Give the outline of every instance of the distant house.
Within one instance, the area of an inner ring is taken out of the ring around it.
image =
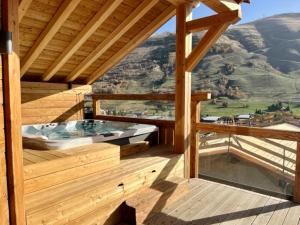
[[[243,125],[250,125],[251,123],[251,119],[253,119],[253,115],[249,114],[244,114],[240,115],[235,116],[235,118],[234,119],[236,124]]]
[[[201,118],[201,122],[210,123],[215,123],[219,122],[221,117],[215,116],[206,116],[208,117],[203,117]]]

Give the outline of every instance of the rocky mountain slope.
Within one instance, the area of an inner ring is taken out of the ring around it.
[[[255,21],[251,23],[233,26],[223,35],[193,72],[193,90],[199,90],[212,91],[215,97],[227,97],[233,99],[249,99],[264,98],[296,100],[300,95],[300,13],[298,14],[283,14],[270,17]],[[163,33],[150,38],[105,75],[100,81],[94,84],[94,90],[100,92],[138,93],[153,92],[170,92],[174,91],[175,53],[175,34],[171,33]],[[201,37],[204,33],[200,33],[193,36],[194,45]]]

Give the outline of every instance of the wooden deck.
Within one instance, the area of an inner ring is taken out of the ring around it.
[[[163,210],[159,213],[151,213],[144,223],[146,225],[187,225],[217,224],[248,225],[300,225],[300,206],[286,200],[276,198],[252,192],[213,182],[200,179],[192,179],[190,182],[190,188],[189,193],[179,200]]]

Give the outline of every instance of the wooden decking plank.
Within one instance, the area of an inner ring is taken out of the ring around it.
[[[206,206],[210,204],[208,203],[215,197],[217,193],[222,193],[222,186],[220,185],[213,188],[212,188],[210,192],[205,195],[199,195],[195,200],[194,198],[191,206],[193,206],[188,210],[183,211],[185,212],[175,212],[177,213],[173,216],[176,217],[178,218],[174,224],[175,225],[181,225],[182,223],[182,221],[187,221],[200,210]],[[169,214],[172,215],[174,214]]]
[[[260,196],[252,207],[254,208],[248,208],[248,213],[243,217],[245,218],[241,218],[239,222],[235,224],[237,225],[252,224],[252,223],[259,214],[260,214],[267,202],[270,197],[268,196]]]
[[[232,211],[226,219],[220,224],[225,225],[234,225],[241,224],[242,219],[248,216],[249,216],[250,213],[252,208],[256,206],[257,203],[260,203],[260,201],[264,201],[264,197],[259,195],[255,195],[255,194],[249,192],[245,192],[241,190],[240,189],[241,199],[245,197],[245,201],[243,201],[237,202],[237,206],[235,207],[234,212]]]
[[[191,205],[192,200],[205,193],[209,192],[210,188],[214,185],[212,183],[206,182],[196,182],[193,178],[192,183],[192,184],[188,193],[183,197],[174,203],[171,207],[167,207],[160,213],[154,213],[152,214],[154,215],[149,217],[151,218],[144,222],[148,225],[155,224],[163,224],[167,222],[171,222],[171,220],[173,220],[171,224],[177,220],[176,216],[172,216],[172,214],[176,215],[176,212],[179,212],[184,210],[188,210]]]
[[[200,211],[200,213],[197,213],[193,219],[192,224],[196,225],[199,224],[213,224],[220,223],[225,216],[226,218],[226,214],[230,208],[234,205],[236,201],[238,201],[240,197],[240,193],[233,189],[228,189],[229,191],[225,199],[215,199],[217,200],[216,205],[211,205],[211,206],[207,208],[207,210]]]
[[[26,151],[23,151],[23,157],[28,160],[33,162],[36,163],[47,161],[47,160],[39,156],[34,155]]]
[[[282,200],[280,204],[277,205],[276,209],[273,214],[270,220],[269,221],[268,225],[280,225],[284,224],[284,221],[289,210],[289,209],[292,205],[292,203],[286,200]],[[289,225],[288,223],[287,225]]]
[[[295,204],[291,204],[290,209],[289,209],[284,221],[283,224],[290,225],[296,225],[300,224],[300,205]]]
[[[268,223],[272,216],[277,206],[277,204],[280,204],[281,200],[279,199],[270,197],[267,203],[260,213],[255,219],[252,224],[253,225],[264,225],[268,224]]]

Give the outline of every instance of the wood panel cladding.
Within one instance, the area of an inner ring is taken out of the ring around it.
[[[60,122],[74,120],[80,120],[84,118],[84,113],[83,109],[84,103],[84,95],[91,92],[91,85],[73,85],[72,88],[69,88],[68,84],[54,83],[26,82],[21,82],[21,86],[22,112],[22,124],[34,124],[41,123]]]
[[[0,219],[0,225],[8,225],[9,223],[9,211],[8,202],[7,183],[7,171],[6,167],[5,146],[4,125],[3,100],[3,83],[2,74],[3,76],[2,59],[0,54],[0,81],[1,79],[0,86],[0,94],[1,98],[0,101]]]

